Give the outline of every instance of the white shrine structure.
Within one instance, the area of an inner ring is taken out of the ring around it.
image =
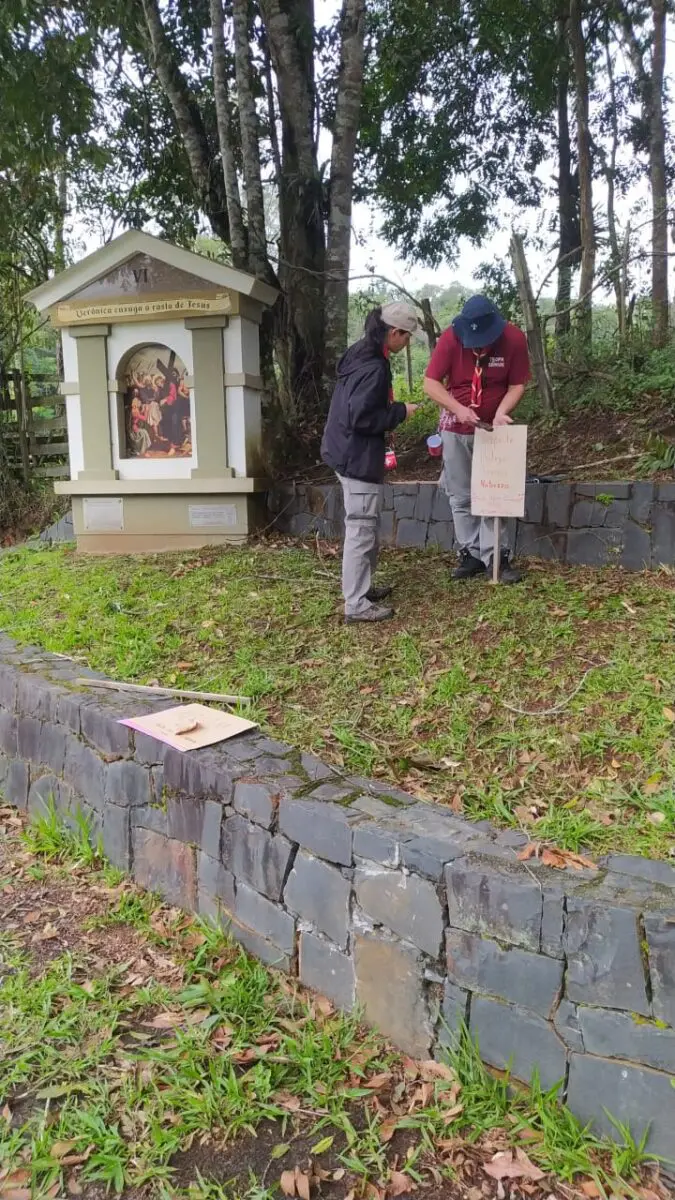
[[[31,292],[27,299],[61,331],[71,479],[55,483],[56,492],[71,496],[78,550],[93,553],[126,553],[164,551],[241,541],[254,530],[267,484],[261,469],[261,430],[260,325],[264,308],[275,304],[276,290],[252,276],[139,231],[127,232]]]

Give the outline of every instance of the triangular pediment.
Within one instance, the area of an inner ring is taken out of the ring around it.
[[[131,299],[155,295],[219,293],[225,290],[223,286],[206,279],[202,276],[182,270],[147,254],[138,254],[70,295],[70,302],[90,302],[118,299]]]
[[[266,305],[273,305],[277,295],[275,290],[252,275],[235,269],[218,261],[184,249],[140,231],[128,231],[32,291],[27,298],[41,313],[62,302],[75,300],[90,303],[121,299],[148,298],[153,295],[190,294],[228,291],[240,294]]]

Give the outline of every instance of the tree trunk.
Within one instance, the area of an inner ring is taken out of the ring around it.
[[[573,252],[576,248],[577,212],[576,198],[572,174],[572,161],[568,106],[569,92],[569,62],[566,32],[567,20],[564,16],[558,22],[558,37],[560,52],[557,87],[558,210],[559,240],[559,258],[557,274],[556,310],[555,332],[556,339],[562,339],[570,333],[570,314]]]
[[[199,108],[180,70],[173,47],[162,23],[158,0],[141,0],[141,7],[145,23],[141,25],[141,34],[148,50],[148,59],[169,102],[186,152],[201,207],[209,220],[215,235],[226,243],[231,243],[223,174],[213,154]]]
[[[581,267],[579,287],[579,306],[577,310],[577,325],[581,336],[586,343],[590,343],[592,338],[592,292],[595,273],[596,243],[593,211],[592,174],[593,170],[589,120],[589,88],[585,42],[583,30],[581,0],[570,0],[569,34],[571,47],[575,84],[575,105],[577,129],[577,149],[579,176],[581,251]]]
[[[251,68],[247,0],[233,0],[233,14],[235,59],[239,114],[248,220],[249,263],[252,271],[260,277],[270,278],[270,267],[267,248],[263,193],[260,160],[260,148],[257,113],[251,82]]]
[[[276,181],[278,190],[281,177],[281,154],[277,126],[277,113],[271,60],[268,39],[263,25],[261,32],[260,42],[263,54],[265,88],[270,142],[272,151],[272,160],[274,164]]]
[[[555,394],[547,360],[543,334],[524,249],[523,235],[513,233],[510,244],[510,254],[518,289],[525,325],[533,372],[543,410],[547,413],[554,412],[556,407]]]
[[[280,373],[280,389],[286,417],[294,423],[315,420],[322,407],[322,376],[323,370],[325,241],[324,234],[324,197],[314,144],[314,25],[313,0],[259,0],[277,81],[282,133],[282,169],[279,192],[280,224],[280,251],[279,276],[283,302],[278,306],[276,346]]]
[[[328,383],[333,381],[336,362],[346,348],[348,332],[349,274],[354,164],[363,86],[365,23],[365,0],[343,0],[341,19],[341,54],[333,135],[330,182],[330,206],[326,263],[325,308],[326,325],[324,374]]]
[[[59,168],[57,179],[57,198],[58,202],[57,217],[54,235],[54,269],[57,274],[66,269],[66,252],[65,229],[68,207],[68,179],[66,159],[64,150],[61,164]],[[64,379],[63,339],[60,329],[57,334],[57,346],[56,353],[57,373],[60,380]]]
[[[607,216],[610,251],[610,266],[612,282],[615,292],[619,345],[623,347],[626,337],[626,312],[625,267],[617,229],[615,207],[616,166],[619,143],[619,132],[615,80],[609,33],[607,28],[605,34],[605,54],[607,75],[609,87],[612,137],[610,157],[608,162],[603,152],[603,168],[607,185]]]
[[[644,48],[640,46],[630,14],[625,7],[619,6],[620,19],[640,94],[643,120],[649,132],[649,169],[652,198],[652,288],[653,342],[658,347],[667,343],[669,324],[668,276],[668,200],[663,103],[666,45],[666,0],[652,0],[651,7],[653,22],[651,69],[645,65],[645,57],[649,57],[649,42]]]
[[[649,137],[649,155],[653,218],[652,257],[653,341],[658,348],[664,346],[668,340],[669,320],[668,276],[668,205],[663,101],[666,47],[666,0],[653,0],[652,5],[654,28],[651,80],[651,95]]]
[[[244,226],[234,150],[235,141],[233,133],[229,99],[227,51],[224,29],[223,0],[210,0],[210,16],[212,28],[212,44],[214,97],[218,135],[227,205],[233,265],[239,269],[246,269],[248,261],[246,231]]]

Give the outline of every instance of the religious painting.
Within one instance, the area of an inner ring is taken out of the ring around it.
[[[126,457],[147,459],[188,458],[192,456],[192,439],[189,392],[186,367],[176,353],[161,345],[149,344],[137,349],[127,362],[123,373],[124,393],[124,411],[126,438]]]

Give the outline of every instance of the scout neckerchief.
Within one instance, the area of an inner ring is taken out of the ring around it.
[[[470,407],[477,410],[481,407],[483,395],[483,359],[487,356],[485,351],[474,350],[473,352],[475,361],[474,366],[474,371],[471,384],[471,390]]]

